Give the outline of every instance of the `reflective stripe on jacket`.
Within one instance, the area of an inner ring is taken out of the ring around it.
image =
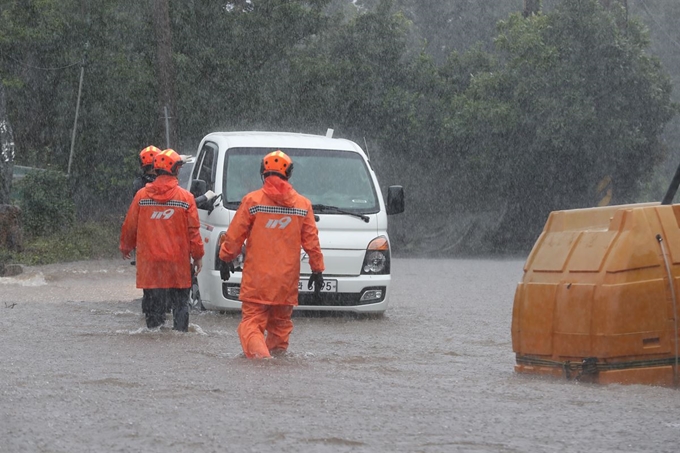
[[[136,193],[127,214],[121,230],[120,249],[126,255],[136,248],[137,287],[146,289],[159,288],[191,288],[191,258],[196,259],[202,258],[204,254],[203,244],[199,231],[200,225],[196,205],[192,194],[179,186],[176,176],[161,175],[153,182],[142,188]]]
[[[298,305],[298,284],[300,273],[301,247],[308,254],[310,266],[313,272],[323,272],[324,265],[311,203],[307,198],[297,193],[289,183],[276,176],[266,177],[263,187],[246,195],[243,199],[226,233],[222,238],[219,257],[224,261],[231,261],[240,253],[242,245],[246,240],[246,254],[239,297],[241,301],[272,305]]]

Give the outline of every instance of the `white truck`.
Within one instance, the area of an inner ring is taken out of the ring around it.
[[[323,311],[345,311],[379,315],[384,313],[388,305],[391,275],[390,243],[387,231],[387,216],[404,212],[404,194],[402,186],[390,186],[387,190],[387,205],[383,199],[376,176],[366,153],[355,143],[349,140],[332,138],[332,129],[326,136],[290,133],[250,131],[244,132],[213,132],[204,137],[200,143],[188,184],[191,192],[198,196],[209,189],[219,195],[212,202],[198,206],[205,251],[202,270],[197,277],[198,288],[193,288],[194,304],[205,309],[223,311],[238,311],[241,307],[239,296],[243,255],[235,259],[236,271],[227,282],[220,279],[218,258],[220,238],[226,231],[244,195],[261,187],[260,164],[263,157],[274,150],[281,150],[291,157],[295,167],[290,181],[297,191],[312,201],[326,268],[324,272],[325,284],[319,298],[307,289],[307,280],[311,274],[307,256],[302,249],[300,254],[301,268],[298,310]]]

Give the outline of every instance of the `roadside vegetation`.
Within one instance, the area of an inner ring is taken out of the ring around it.
[[[14,132],[15,164],[69,173],[68,197],[75,203],[58,210],[49,221],[66,230],[94,223],[109,226],[127,210],[138,151],[151,143],[165,148],[167,123],[171,147],[183,154],[194,154],[201,137],[214,130],[273,130],[325,134],[328,128],[366,148],[383,185],[402,184],[407,194],[406,212],[389,225],[395,249],[415,254],[525,252],[531,248],[550,211],[661,199],[667,184],[651,182],[660,165],[680,147],[680,134],[664,135],[679,111],[672,95],[673,81],[668,69],[680,80],[680,60],[669,56],[663,63],[652,51],[647,11],[660,17],[654,28],[668,33],[654,42],[680,42],[677,20],[680,4],[677,0],[658,0],[642,15],[622,0],[547,0],[543,2],[442,0],[257,0],[224,2],[165,0],[45,0],[4,2],[0,9],[0,91],[4,89],[8,116]],[[64,233],[60,229],[39,231],[30,203],[23,206],[27,240]],[[522,11],[522,4],[545,5],[544,10]],[[74,128],[74,110],[80,99],[80,114]],[[677,55],[677,48],[668,48],[666,55]]]
[[[9,252],[6,257],[8,263],[20,264],[29,266],[49,264],[59,262],[68,262],[86,260],[116,258],[121,257],[118,248],[118,242],[120,235],[120,225],[114,222],[99,222],[89,221],[85,223],[73,225],[64,229],[39,236],[30,236],[25,238],[22,252]]]
[[[62,262],[119,257],[118,244],[122,219],[115,216],[93,220],[77,220],[76,209],[72,194],[74,190],[70,185],[68,177],[61,172],[49,171],[35,171],[28,174],[15,185],[14,197],[22,211],[21,222],[23,238],[21,251],[4,251],[0,258],[0,264],[41,265]]]

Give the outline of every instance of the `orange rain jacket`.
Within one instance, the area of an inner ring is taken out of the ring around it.
[[[321,272],[325,269],[311,202],[305,197],[297,193],[288,182],[276,176],[268,176],[262,188],[245,195],[225,235],[222,236],[219,256],[221,260],[228,262],[237,257],[245,240],[247,239],[240,294],[240,301],[271,305],[298,305],[298,284],[300,273],[301,247],[308,253],[310,266],[313,272]]]
[[[195,260],[202,258],[204,254],[203,244],[199,231],[200,224],[194,197],[190,192],[178,186],[178,178],[167,175],[161,175],[153,182],[148,184],[137,192],[130,206],[121,230],[120,247],[121,252],[126,255],[136,248],[136,263],[137,271],[136,286],[143,289],[164,288],[191,288],[191,257]]]

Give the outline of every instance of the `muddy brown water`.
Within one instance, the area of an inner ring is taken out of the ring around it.
[[[134,287],[134,268],[122,260],[94,261],[27,268],[21,276],[0,279],[0,452],[418,452],[621,452],[675,452],[680,438],[680,393],[674,389],[646,386],[597,385],[515,375],[510,330],[514,289],[521,276],[523,259],[394,259],[393,266],[394,284],[390,308],[382,319],[295,316],[289,356],[265,362],[243,359],[236,333],[239,315],[192,311],[190,333],[146,329],[140,307],[141,291]]]

